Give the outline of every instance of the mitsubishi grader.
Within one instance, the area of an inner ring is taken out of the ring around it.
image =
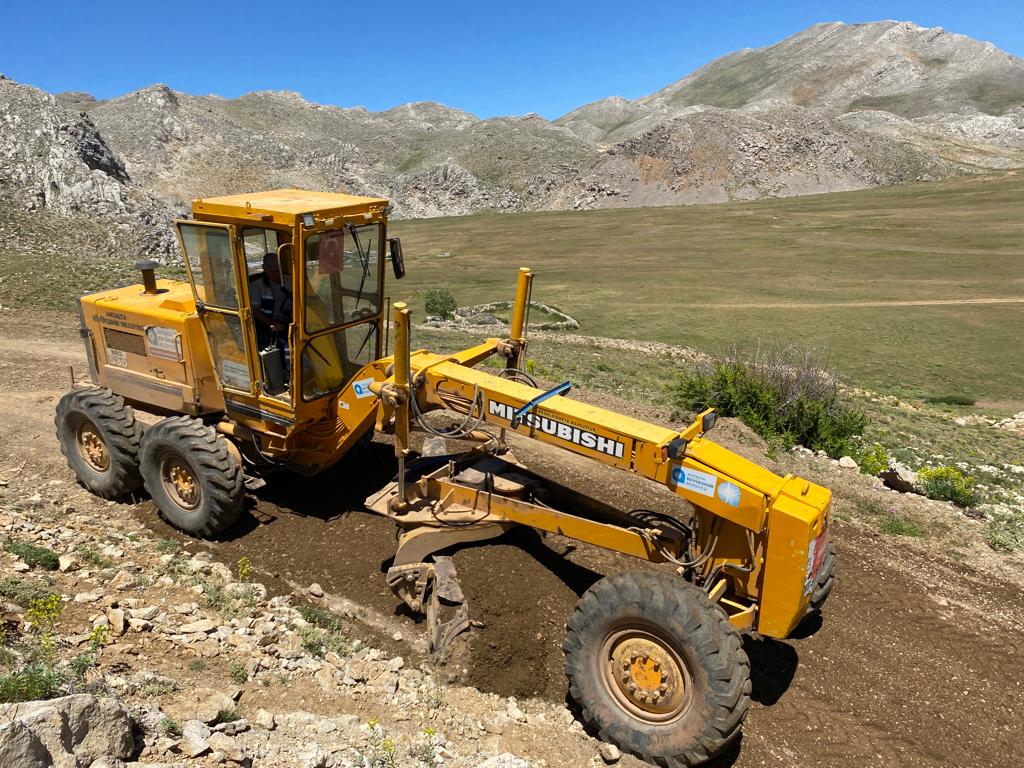
[[[209,538],[229,528],[242,512],[246,492],[281,468],[309,476],[328,470],[379,432],[392,436],[397,469],[395,480],[366,500],[367,510],[393,520],[400,535],[387,580],[394,594],[416,612],[427,613],[433,647],[443,649],[470,623],[450,556],[459,545],[495,538],[517,525],[552,533],[646,561],[640,568],[602,578],[584,593],[568,622],[564,648],[569,690],[583,719],[606,740],[644,759],[668,766],[694,766],[721,752],[737,737],[749,706],[751,686],[741,633],[784,639],[826,599],[833,585],[835,555],[829,539],[831,491],[796,476],[781,477],[719,446],[707,436],[716,416],[707,410],[680,432],[570,399],[570,382],[545,391],[523,370],[533,272],[519,269],[509,333],[451,355],[411,348],[410,310],[401,302],[388,309],[384,276],[389,261],[397,279],[405,274],[401,242],[387,236],[388,200],[284,189],[193,201],[193,218],[175,223],[188,281],[155,278],[156,263],[141,262],[142,284],[90,293],[80,300],[81,327],[92,384],[76,386],[58,402],[56,424],[62,451],[82,484],[103,498],[123,498],[144,487],[167,522],[190,534]],[[689,515],[618,509],[528,470],[506,446],[512,432],[647,479],[682,497],[693,508]],[[463,452],[414,456],[409,439],[415,430],[452,440]],[[448,414],[444,427],[427,417],[433,410]],[[499,363],[488,371],[475,367],[490,357]],[[393,334],[393,354],[384,347]]]

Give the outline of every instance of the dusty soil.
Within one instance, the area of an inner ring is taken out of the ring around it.
[[[744,643],[752,661],[754,702],[739,746],[724,762],[737,765],[880,766],[1014,766],[1022,743],[1018,719],[1024,708],[1024,639],[1024,593],[1018,560],[995,557],[969,547],[956,559],[942,545],[883,536],[853,515],[860,495],[874,493],[869,478],[841,476],[829,466],[787,456],[775,463],[766,460],[756,438],[734,423],[723,423],[715,439],[780,471],[798,471],[837,490],[836,512],[849,511],[853,522],[837,522],[833,533],[840,554],[840,581],[821,622],[811,622],[786,642],[750,638]],[[394,469],[386,446],[380,445],[359,465],[346,465],[314,482],[280,475],[254,497],[251,512],[224,539],[204,545],[226,563],[247,555],[271,590],[290,591],[316,581],[328,591],[364,606],[386,640],[393,626],[414,640],[422,633],[384,586],[383,571],[393,551],[394,526],[361,510],[363,498],[389,479]],[[461,550],[455,560],[474,618],[484,625],[474,630],[446,669],[450,676],[498,694],[561,700],[566,694],[560,648],[565,621],[582,591],[602,575],[637,565],[633,562],[553,537],[521,532],[493,544]],[[70,479],[53,437],[52,411],[68,380],[67,367],[86,370],[72,315],[4,312],[0,312],[0,455],[8,475],[26,467]],[[550,449],[514,445],[520,458],[540,472],[557,472],[561,478],[626,508],[635,501],[668,509],[677,502],[638,480],[573,459]],[[111,514],[133,514],[162,536],[179,536],[157,518],[151,501],[111,506]],[[617,402],[614,406],[651,419],[668,420],[659,410]],[[933,514],[955,514],[940,504]],[[899,498],[898,504],[927,503]]]

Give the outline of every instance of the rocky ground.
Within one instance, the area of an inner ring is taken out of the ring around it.
[[[560,649],[566,619],[581,592],[602,575],[637,566],[630,561],[553,537],[518,536],[458,552],[455,561],[476,623],[445,665],[425,654],[422,624],[402,611],[384,584],[381,567],[393,551],[393,527],[361,510],[362,499],[391,475],[387,446],[371,452],[370,463],[312,481],[277,478],[253,497],[250,511],[227,536],[213,543],[184,538],[157,518],[151,502],[107,503],[80,489],[58,453],[51,420],[67,366],[84,362],[68,315],[0,311],[0,538],[0,583],[12,662],[25,643],[40,642],[38,605],[30,615],[31,596],[58,595],[52,631],[67,698],[0,709],[0,756],[50,753],[57,765],[140,764],[310,766],[387,765],[590,766],[612,761],[641,766],[588,736],[566,704]],[[778,472],[796,472],[835,490],[835,538],[840,554],[840,582],[821,623],[811,623],[785,642],[750,637],[744,645],[752,660],[754,702],[740,743],[723,765],[891,766],[1014,766],[1024,682],[1019,666],[1024,590],[1020,555],[994,554],[980,538],[981,525],[947,504],[888,491],[880,482],[822,458],[793,453],[768,459],[763,442],[736,422],[722,420],[715,439]],[[639,500],[659,508],[678,501],[641,480],[567,458],[563,452],[523,445],[515,449],[531,467],[624,506]],[[950,535],[926,540],[882,535],[864,510],[877,507],[927,518]],[[670,413],[588,392],[588,400],[648,419],[672,423]],[[53,571],[29,562],[11,542],[45,547],[60,557]]]

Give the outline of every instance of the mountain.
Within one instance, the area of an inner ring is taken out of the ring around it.
[[[458,215],[476,212],[645,206],[818,193],[1024,167],[1024,61],[985,42],[904,22],[887,21],[868,24],[818,24],[770,47],[740,51],[716,60],[657,92],[636,100],[614,97],[580,107],[552,122],[537,115],[485,119],[433,102],[407,104],[381,112],[313,104],[294,92],[258,91],[233,99],[186,94],[158,84],[106,101],[75,91],[54,95],[0,79],[0,227],[5,208],[23,222],[27,214],[111,224],[109,252],[126,243],[135,251],[174,255],[165,222],[184,211],[190,198],[282,186],[318,188],[388,196],[400,217]]]

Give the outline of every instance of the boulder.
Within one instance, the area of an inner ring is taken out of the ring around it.
[[[208,751],[210,747],[208,740],[213,732],[202,722],[198,720],[189,720],[183,725],[180,746],[183,753],[189,757],[196,757]]]
[[[904,465],[893,461],[887,469],[879,472],[878,476],[883,482],[888,487],[899,492],[908,493],[921,494],[921,490],[917,487],[917,474]]]
[[[126,710],[113,698],[101,698],[88,694],[78,694],[49,700],[0,705],[0,766],[53,766],[57,768],[76,768],[81,765],[87,766],[103,757],[128,758],[134,754],[134,743],[131,723]]]

